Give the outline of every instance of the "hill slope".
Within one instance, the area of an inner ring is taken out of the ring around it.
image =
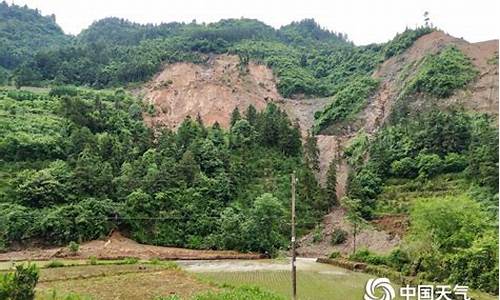
[[[187,115],[196,118],[199,114],[206,125],[211,125],[216,121],[224,128],[229,128],[231,112],[236,108],[241,112],[245,112],[249,105],[253,105],[256,109],[261,110],[270,102],[282,99],[276,88],[274,75],[270,69],[265,66],[251,62],[243,66],[236,55],[219,55],[210,57],[205,64],[196,64],[183,62],[169,65],[149,82],[143,91],[146,101],[155,107],[155,113],[151,115],[145,115],[145,119],[149,124],[177,128]]]
[[[56,24],[54,15],[50,16],[42,16],[38,10],[30,9],[27,6],[21,7],[14,4],[10,5],[4,1],[0,3],[0,66],[9,69],[13,69],[33,56],[38,51],[45,48],[64,45],[69,38],[64,33],[60,27]]]

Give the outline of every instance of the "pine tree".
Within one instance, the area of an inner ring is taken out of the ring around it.
[[[253,105],[249,105],[248,109],[246,110],[245,115],[246,120],[251,124],[249,125],[255,126],[257,119],[257,112],[254,106]]]
[[[305,143],[305,147],[304,152],[306,161],[310,168],[315,171],[319,171],[319,150],[317,144],[317,140],[316,136],[308,131]]]
[[[326,182],[326,191],[328,200],[330,207],[335,207],[338,203],[336,192],[337,175],[336,173],[337,163],[335,159],[333,159],[330,163],[327,173]]]
[[[232,128],[237,121],[241,119],[241,115],[239,111],[238,107],[234,107],[236,108],[232,111],[230,124]]]

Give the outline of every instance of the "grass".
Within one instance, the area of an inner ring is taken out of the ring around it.
[[[75,295],[79,295],[83,299],[150,299],[159,296],[179,295],[182,299],[191,297],[202,291],[216,290],[216,288],[205,283],[199,282],[181,270],[174,263],[158,264],[123,264],[115,265],[110,263],[101,265],[85,265],[57,268],[41,268],[40,279],[36,289],[37,293],[37,299],[65,299],[69,295],[77,299]],[[52,297],[55,292],[56,297]]]
[[[302,300],[319,300],[326,299],[331,300],[358,299],[362,299],[364,291],[364,286],[366,282],[371,276],[366,274],[350,272],[346,274],[340,275],[332,270],[329,274],[328,271],[320,272],[299,271],[297,275],[297,282],[298,298]],[[291,294],[290,271],[253,271],[251,272],[217,272],[203,273],[199,274],[200,278],[219,284],[224,284],[238,287],[248,285],[254,285],[275,293],[289,300]]]
[[[466,193],[470,186],[462,174],[453,173],[437,176],[426,181],[420,181],[417,179],[389,179],[385,184],[383,188],[383,192],[377,197],[375,213],[378,215],[408,213],[411,206],[414,200],[424,198],[431,198],[443,196],[455,196]]]

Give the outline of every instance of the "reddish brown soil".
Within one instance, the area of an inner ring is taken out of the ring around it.
[[[241,253],[234,251],[194,250],[181,248],[156,246],[140,244],[123,236],[116,231],[108,240],[96,240],[84,243],[81,245],[77,255],[73,255],[67,248],[63,247],[44,249],[37,248],[3,253],[0,253],[0,261],[23,260],[47,260],[57,258],[80,259],[86,259],[93,256],[99,259],[122,259],[128,257],[133,257],[141,259],[150,259],[155,258],[169,260],[176,260],[219,259],[256,259],[263,258],[262,254],[248,253]]]
[[[211,125],[217,121],[225,128],[229,126],[231,112],[237,107],[243,113],[251,103],[259,110],[264,108],[268,102],[282,99],[276,88],[273,72],[266,66],[250,62],[246,68],[240,68],[239,63],[239,57],[232,55],[217,55],[209,58],[206,64],[196,64],[183,62],[169,65],[146,86],[143,92],[147,102],[154,105],[156,111],[154,115],[145,114],[145,119],[148,124],[175,128],[188,116],[195,118],[199,114],[206,125]]]
[[[408,216],[400,214],[402,215],[389,215],[381,217],[373,221],[372,222],[378,230],[382,230],[393,236],[397,236],[401,238],[406,234],[408,227],[409,223]]]

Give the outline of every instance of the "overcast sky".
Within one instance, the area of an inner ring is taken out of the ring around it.
[[[156,0],[8,0],[8,3],[25,4],[32,8],[39,8],[44,15],[55,13],[58,23],[66,33],[76,34],[96,20],[111,16],[121,17],[140,23],[156,23],[176,21],[191,22],[194,18],[199,22],[213,22],[223,18],[256,18],[277,28],[294,20],[300,20],[304,18],[314,18],[324,27],[334,31],[347,33],[351,41],[358,45],[387,41],[407,26],[412,27],[423,22],[423,12],[429,11],[431,20],[436,26],[457,37],[462,37],[469,41],[474,42],[498,38],[500,25],[499,16],[500,0],[476,0],[470,1],[454,0],[294,0]]]

